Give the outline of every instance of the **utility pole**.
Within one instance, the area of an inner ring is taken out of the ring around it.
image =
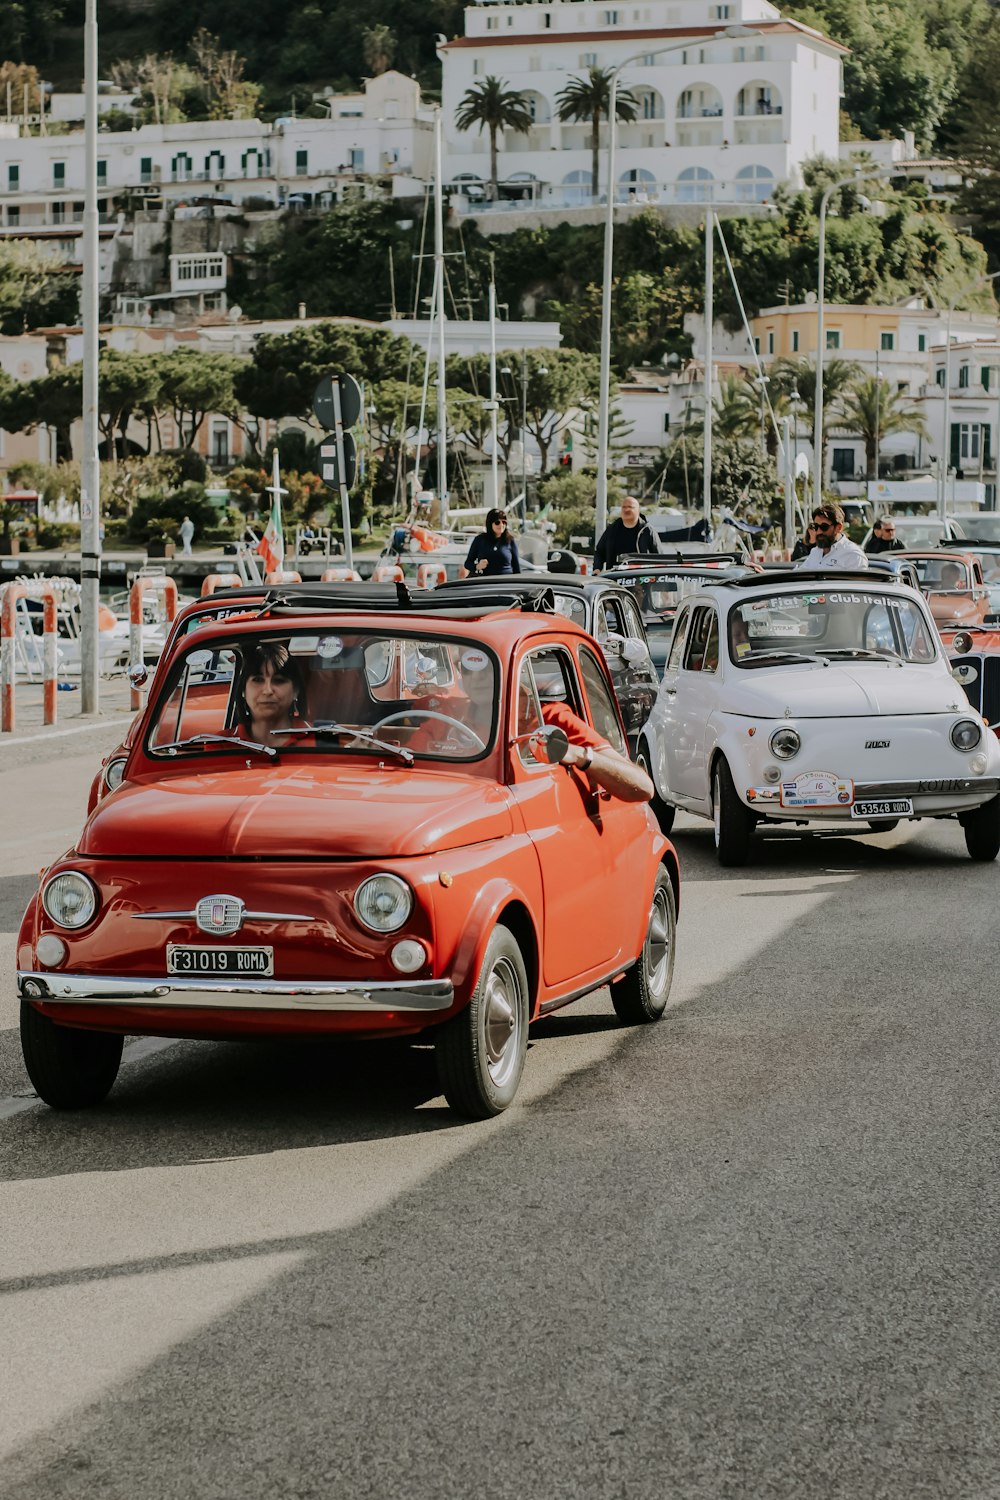
[[[785,465],[784,549],[790,553],[794,545],[794,495],[795,473],[795,456],[790,443],[792,420],[788,415],[782,419],[784,433]]]
[[[703,462],[703,515],[707,531],[705,538],[707,542],[711,533],[712,507],[712,427],[713,411],[712,398],[713,376],[714,272],[714,211],[710,208],[706,211],[705,234],[705,292],[704,296],[705,312],[705,358],[704,381],[705,392],[703,433],[704,437]]]
[[[447,428],[445,366],[445,310],[443,200],[442,110],[439,106],[435,120],[435,174],[434,219],[435,248],[434,253],[435,275],[434,282],[437,299],[438,331],[437,370],[437,477],[440,523],[444,528],[448,521],[447,466]]]
[[[83,374],[82,389],[83,449],[81,471],[81,711],[85,716],[99,712],[99,590],[101,566],[100,517],[100,475],[98,451],[99,253],[97,192],[97,97],[98,53],[97,0],[86,0],[84,48],[85,91],[85,198],[83,236],[83,268],[81,298],[83,334]]]

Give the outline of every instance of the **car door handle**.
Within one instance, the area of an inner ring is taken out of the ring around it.
[[[676,697],[676,689],[664,688],[663,692],[665,697],[673,698]]]

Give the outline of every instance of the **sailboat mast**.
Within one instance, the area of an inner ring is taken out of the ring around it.
[[[437,367],[437,484],[440,512],[440,524],[446,527],[448,519],[447,474],[447,427],[445,371],[444,228],[443,212],[442,113],[440,107],[436,113],[435,130],[434,235],[435,294],[437,301],[438,332]]]
[[[496,291],[491,268],[491,278],[489,288],[490,354],[490,390],[492,507],[499,507],[498,468],[498,403],[496,353]]]

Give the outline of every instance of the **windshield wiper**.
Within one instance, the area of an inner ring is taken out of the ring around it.
[[[208,733],[202,733],[189,738],[164,745],[152,747],[156,753],[175,755],[179,750],[216,743],[230,745],[242,750],[258,752],[269,758],[274,758],[278,753],[276,748],[253,741],[241,739],[237,736]]]
[[[294,731],[303,733],[314,732],[319,736],[345,735],[365,742],[378,749],[397,755],[406,766],[413,766],[414,758],[412,752],[399,745],[380,739],[370,731],[358,727],[343,725],[333,722],[316,724],[313,730]]]
[[[803,653],[777,649],[765,651],[755,652],[751,655],[740,659],[740,665],[755,665],[767,660],[791,661],[811,663],[819,659],[824,666],[830,664],[817,657],[815,653]]]
[[[871,659],[886,662],[899,660],[898,654],[894,652],[888,656],[883,653],[866,648],[855,648],[842,647],[838,648],[822,648],[817,651],[817,655],[826,657],[843,656],[853,659]]]

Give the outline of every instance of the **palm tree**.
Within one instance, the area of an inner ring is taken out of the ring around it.
[[[596,199],[598,192],[599,133],[601,120],[609,118],[612,70],[591,66],[585,78],[573,77],[556,95],[558,118],[564,121],[589,121],[591,125],[592,168],[591,172],[592,194]],[[638,101],[630,91],[626,89],[616,93],[616,117],[627,122],[635,119],[638,111]],[[613,192],[610,183],[607,191]]]
[[[469,88],[459,103],[455,118],[458,129],[464,132],[475,126],[488,131],[490,143],[490,183],[491,197],[497,197],[497,135],[502,130],[512,130],[520,135],[528,132],[533,122],[533,116],[523,94],[506,86],[506,82],[493,75],[488,75],[485,79]]]
[[[788,411],[791,392],[798,391],[800,409],[807,424],[810,441],[815,448],[815,413],[816,371],[814,361],[807,357],[786,357],[776,361],[770,371],[770,390],[775,411]],[[824,463],[829,430],[841,413],[854,382],[862,375],[861,367],[856,362],[836,357],[823,360],[823,456]]]
[[[371,76],[376,77],[386,72],[392,64],[396,46],[396,37],[390,27],[379,22],[373,26],[362,28],[362,49],[365,66],[370,70]]]
[[[877,450],[884,438],[894,433],[909,432],[926,438],[928,433],[922,412],[886,380],[873,377],[867,377],[856,382],[842,403],[839,424],[852,434],[864,440],[867,478],[877,479]]]

